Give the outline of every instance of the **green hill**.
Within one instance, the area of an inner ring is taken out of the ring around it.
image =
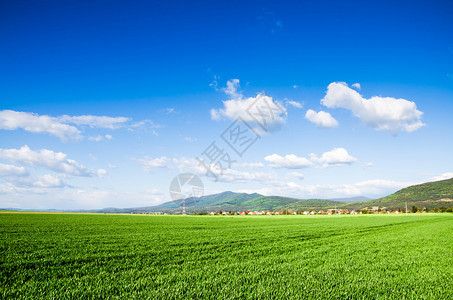
[[[453,178],[450,179],[425,183],[407,187],[400,190],[388,196],[374,200],[357,203],[351,203],[342,206],[346,208],[362,208],[367,207],[369,208],[373,206],[385,207],[389,209],[403,209],[407,203],[409,208],[415,205],[421,208],[425,207],[430,210],[444,206],[445,207],[453,206]]]
[[[269,211],[280,211],[288,209],[293,210],[299,210],[322,209],[338,207],[345,203],[337,201],[321,199],[311,199],[305,200],[287,197],[273,196],[265,196],[255,193],[250,194],[244,193],[236,193],[229,191],[221,193],[203,196],[199,198],[189,198],[185,199],[186,209],[186,213],[191,213],[203,211],[238,211],[255,210],[260,211],[264,210]],[[182,212],[183,200],[165,202],[157,206],[132,208],[108,208],[100,210],[95,210],[95,212],[117,213],[140,213],[157,212],[178,213]]]

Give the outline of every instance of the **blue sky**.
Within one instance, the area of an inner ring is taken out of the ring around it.
[[[169,184],[180,172],[191,172],[201,177],[207,194],[228,190],[307,198],[328,198],[358,196],[379,197],[415,183],[453,177],[453,119],[453,4],[448,1],[387,2],[289,1],[230,1],[222,3],[205,2],[95,1],[2,1],[0,7],[0,207],[76,209],[147,206],[170,200]],[[240,158],[222,139],[221,135],[240,116],[261,136]],[[219,176],[217,181],[207,176],[197,160],[213,141],[236,162],[224,170],[215,169]],[[255,100],[280,108],[280,115],[270,120],[264,130],[244,110]]]

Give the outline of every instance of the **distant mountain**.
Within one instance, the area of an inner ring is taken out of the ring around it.
[[[186,213],[191,213],[203,211],[221,211],[270,210],[274,211],[290,209],[297,210],[320,209],[333,208],[345,204],[338,201],[319,199],[310,199],[306,200],[286,197],[274,196],[265,196],[255,193],[250,194],[244,193],[236,193],[229,191],[216,194],[208,195],[197,198],[185,198]],[[137,213],[156,212],[181,213],[183,205],[183,200],[176,200],[163,203],[157,206],[119,209],[112,208],[97,210],[91,212],[120,213]]]
[[[221,207],[235,206],[239,205],[243,202],[249,200],[259,197],[262,197],[262,195],[255,193],[251,194],[243,193],[235,193],[230,191],[226,191],[218,194],[208,195],[197,198],[192,197],[190,198],[186,198],[185,201],[186,207],[191,208]],[[183,200],[172,201],[166,202],[157,206],[157,208],[168,209],[181,208],[183,204]]]
[[[304,200],[286,197],[274,196],[265,196],[255,193],[250,194],[244,193],[236,193],[230,191],[217,194],[209,195],[198,198],[186,198],[186,211],[199,211],[203,210],[210,211],[229,211],[252,210],[273,210],[296,209],[321,208],[328,206],[340,205],[342,203],[337,201],[317,199]],[[180,211],[182,207],[182,200],[167,202],[153,208],[162,211],[171,211],[176,210]]]
[[[421,208],[425,207],[429,209],[439,208],[443,206],[448,207],[453,206],[453,178],[445,180],[425,183],[407,187],[400,190],[391,195],[374,200],[357,203],[352,203],[344,205],[343,207],[356,208],[361,208],[375,206],[385,207],[389,209],[403,209],[407,201],[408,207],[417,206]]]

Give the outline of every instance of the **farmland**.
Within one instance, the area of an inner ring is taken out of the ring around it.
[[[446,299],[453,296],[453,214],[376,215],[338,216],[150,216],[124,215],[13,213],[0,213],[0,264],[0,298],[222,298],[237,299],[249,298],[396,299]]]

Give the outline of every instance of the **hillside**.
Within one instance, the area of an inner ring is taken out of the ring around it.
[[[344,205],[341,207],[350,208],[361,208],[375,206],[385,207],[389,209],[401,209],[405,207],[406,201],[408,206],[408,207],[417,206],[421,208],[425,207],[431,210],[437,208],[444,206],[447,207],[453,206],[453,178],[445,180],[425,183],[407,187],[400,190],[388,196],[374,200],[357,203],[352,203]]]

